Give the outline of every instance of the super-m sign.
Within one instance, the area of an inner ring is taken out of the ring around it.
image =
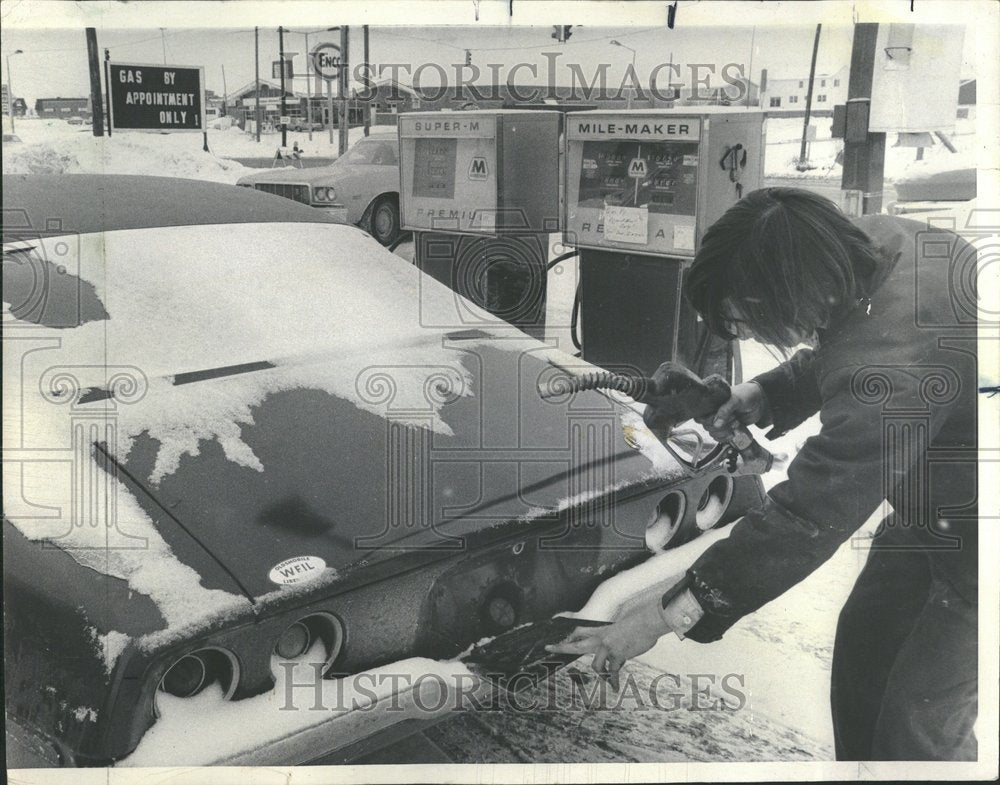
[[[205,131],[203,67],[194,67],[109,63],[110,122],[113,130]]]

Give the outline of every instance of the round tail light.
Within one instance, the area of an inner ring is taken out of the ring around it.
[[[732,497],[734,484],[732,478],[726,475],[719,475],[711,481],[699,502],[695,517],[697,528],[705,532],[717,525],[728,507]]]
[[[658,553],[666,550],[670,543],[677,533],[683,520],[686,506],[685,496],[679,491],[675,491],[666,495],[659,504],[647,528],[645,538],[646,544],[649,549]]]
[[[190,697],[200,692],[206,683],[207,670],[204,661],[196,655],[185,655],[172,665],[161,680],[160,689],[169,694],[183,698]]]
[[[287,659],[293,659],[302,655],[308,650],[312,640],[312,635],[309,628],[299,620],[286,628],[279,638],[275,646],[275,652],[281,657]]]

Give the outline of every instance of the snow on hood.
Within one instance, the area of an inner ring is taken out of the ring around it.
[[[218,439],[230,460],[260,471],[264,467],[240,437],[240,423],[251,422],[251,409],[272,392],[295,388],[318,388],[385,417],[386,405],[355,384],[364,368],[399,364],[393,406],[421,411],[412,424],[448,432],[426,387],[444,374],[456,395],[470,394],[456,354],[441,347],[445,329],[423,328],[422,318],[433,324],[459,325],[454,295],[436,282],[421,281],[417,269],[352,228],[332,225],[246,224],[135,230],[40,240],[19,257],[59,278],[91,287],[102,308],[78,327],[37,325],[5,289],[3,320],[3,442],[10,453],[3,479],[5,515],[29,540],[52,540],[83,566],[126,581],[131,590],[150,596],[165,616],[167,638],[194,622],[247,609],[249,601],[235,593],[202,587],[197,571],[179,561],[129,489],[96,465],[93,442],[106,442],[108,453],[123,463],[136,436],[146,431],[162,443],[149,481],[154,483],[175,469],[183,453],[197,454],[201,440]],[[174,385],[171,374],[267,360],[276,367],[201,384]],[[114,390],[113,399],[84,402],[77,394],[90,388]],[[100,479],[89,503],[80,504],[81,480]],[[478,314],[485,325],[498,324],[497,319],[464,303],[464,314]],[[122,640],[105,640],[112,662]],[[28,459],[18,460],[16,450],[28,450]]]
[[[358,381],[370,366],[396,366],[394,409],[418,412],[411,424],[451,433],[439,416],[440,400],[429,421],[423,410],[435,400],[425,392],[430,379],[437,378],[454,394],[469,394],[469,378],[455,356],[441,347],[446,330],[423,328],[424,322],[460,326],[453,294],[435,282],[420,279],[418,270],[352,228],[320,225],[267,224],[179,227],[85,235],[70,243],[76,259],[60,258],[60,265],[91,286],[108,318],[95,318],[72,329],[32,325],[32,338],[51,339],[59,346],[48,358],[58,357],[71,372],[43,374],[32,397],[38,409],[65,422],[66,408],[53,404],[61,392],[66,401],[76,389],[114,387],[121,404],[116,410],[117,458],[125,461],[134,438],[144,431],[162,443],[149,481],[154,484],[176,469],[182,454],[198,455],[200,441],[217,439],[232,462],[263,472],[264,466],[240,438],[240,425],[252,423],[251,410],[272,393],[298,388],[319,389],[349,400],[364,410],[384,415],[386,408],[370,390],[357,390]],[[229,376],[209,384],[174,385],[174,374],[264,362],[276,367]],[[30,255],[53,260],[66,241],[58,238],[45,240]],[[484,321],[498,321],[482,312]]]

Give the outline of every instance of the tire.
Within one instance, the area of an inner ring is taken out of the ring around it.
[[[400,215],[397,197],[388,195],[377,198],[372,207],[369,219],[370,233],[382,246],[390,246],[400,235]]]

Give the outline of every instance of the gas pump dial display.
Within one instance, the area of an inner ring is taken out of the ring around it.
[[[497,204],[497,170],[496,121],[494,117],[466,116],[438,113],[436,117],[414,116],[400,118],[402,226],[409,229],[468,232],[492,232],[495,227]]]
[[[690,254],[694,252],[700,157],[699,153],[701,125],[698,117],[657,118],[597,116],[581,113],[569,118],[567,138],[567,179],[568,231],[572,233],[571,242],[584,247],[614,247],[642,252]]]

